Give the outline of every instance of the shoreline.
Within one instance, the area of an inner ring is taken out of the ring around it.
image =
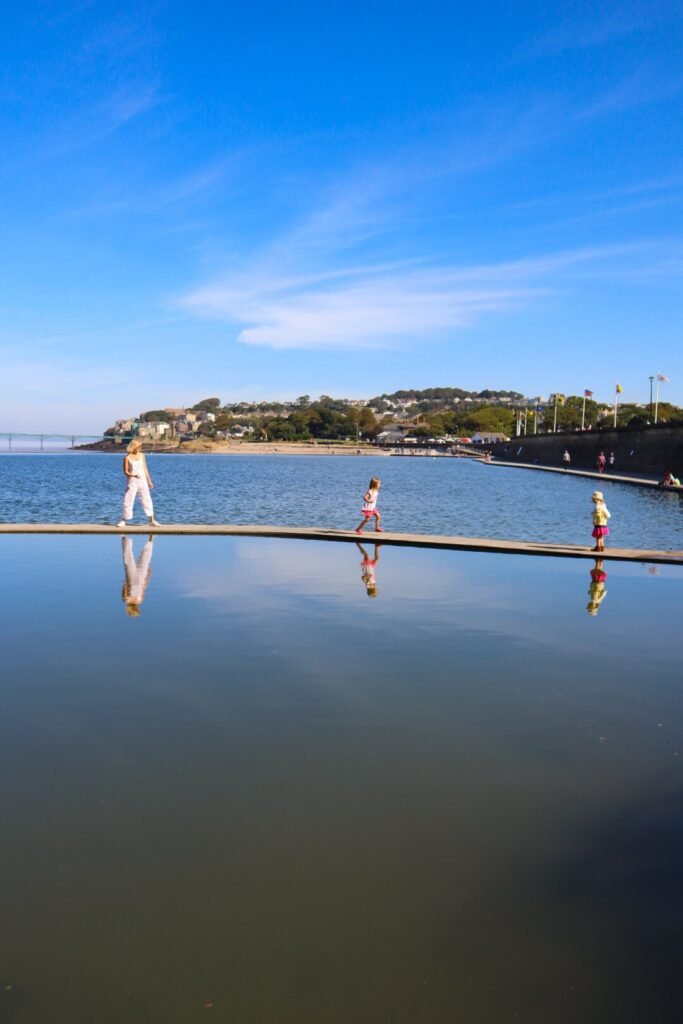
[[[207,440],[182,442],[173,446],[143,443],[143,452],[148,455],[166,454],[187,455],[195,454],[240,456],[247,455],[304,455],[382,456],[389,455],[389,452],[367,444],[322,443],[316,442],[216,442]],[[68,451],[125,454],[125,446],[104,442],[97,442],[91,445],[82,445]]]

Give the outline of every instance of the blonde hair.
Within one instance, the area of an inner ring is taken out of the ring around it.
[[[142,444],[140,440],[134,437],[129,443],[127,447],[127,451],[130,455],[138,452],[141,450]]]
[[[369,484],[369,490],[376,490],[380,486],[381,482],[380,478],[376,477],[372,477]]]
[[[139,602],[129,600],[131,596],[130,588],[127,581],[122,584],[121,597],[127,614],[132,617],[140,616],[140,611]]]

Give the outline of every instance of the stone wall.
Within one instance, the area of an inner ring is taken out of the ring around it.
[[[611,451],[615,456],[613,472],[640,473],[652,476],[660,476],[670,468],[676,476],[683,477],[683,426],[659,426],[648,428],[576,433],[564,433],[522,436],[491,446],[494,455],[501,460],[562,466],[562,454],[565,448],[571,453],[571,468],[595,469],[597,456],[602,450],[607,457]]]

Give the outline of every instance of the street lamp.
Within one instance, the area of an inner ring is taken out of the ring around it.
[[[650,388],[649,413],[650,417],[650,423],[652,423],[653,411],[653,387],[654,375],[649,376]]]

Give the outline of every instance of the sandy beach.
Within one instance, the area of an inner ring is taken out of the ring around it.
[[[355,444],[328,442],[243,442],[238,440],[230,441],[213,441],[209,439],[198,439],[171,445],[143,441],[143,450],[150,454],[204,454],[227,455],[272,455],[361,456],[365,455],[378,456],[389,455],[387,451],[368,444]],[[80,450],[115,452],[124,452],[124,446],[108,442],[100,442],[95,444],[80,446]]]

